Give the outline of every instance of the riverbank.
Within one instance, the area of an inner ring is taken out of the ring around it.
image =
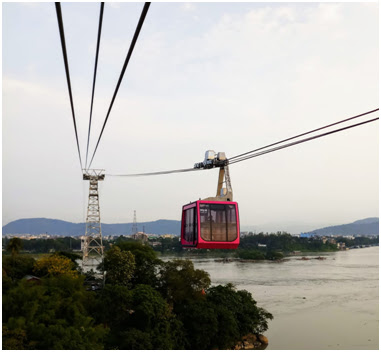
[[[220,259],[214,259],[215,262],[224,263],[238,262],[243,263],[261,263],[265,262],[272,263],[280,263],[290,260],[286,258],[274,260],[260,259],[251,259],[231,258],[222,258]]]
[[[268,338],[265,336],[261,334],[248,334],[244,336],[243,336],[241,341],[237,342],[237,344],[231,349],[238,350],[262,350],[266,349],[269,343]]]

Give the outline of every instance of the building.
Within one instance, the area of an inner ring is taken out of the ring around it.
[[[152,247],[156,247],[161,245],[161,242],[155,241],[151,242],[150,243]]]
[[[148,242],[148,235],[142,232],[138,232],[132,235],[131,236],[132,239],[137,240],[144,242]]]
[[[329,240],[328,238],[328,243],[332,244],[336,244],[336,240],[334,238],[330,238]]]
[[[337,248],[340,250],[346,250],[346,244],[343,242],[338,242],[337,244]]]
[[[35,282],[39,284],[40,284],[41,280],[40,278],[32,275],[27,275],[22,278],[29,282]]]
[[[299,237],[302,238],[311,238],[317,234],[315,233],[301,233]]]
[[[173,238],[178,236],[171,234],[170,234],[164,234],[159,237],[164,238]]]

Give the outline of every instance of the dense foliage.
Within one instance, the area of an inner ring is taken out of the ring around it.
[[[261,333],[267,329],[267,322],[273,315],[258,307],[248,291],[235,289],[231,284],[212,287],[209,274],[202,270],[195,269],[192,262],[187,260],[160,261],[151,246],[121,240],[106,253],[103,269],[107,272],[105,285],[102,290],[92,291],[84,281],[84,276],[74,269],[75,256],[71,258],[70,253],[59,253],[36,260],[30,256],[17,254],[3,256],[3,349],[146,349],[230,349],[246,333]],[[24,275],[39,275],[30,279]]]
[[[48,253],[54,251],[62,251],[81,250],[81,241],[79,238],[65,237],[62,238],[36,239],[25,240],[16,238],[19,240],[24,251],[38,253]],[[8,249],[9,244],[15,238],[9,239],[6,236],[3,240],[3,245]]]
[[[252,234],[251,232],[247,235],[241,237],[241,242],[239,247],[240,251],[225,249],[202,249],[183,251],[179,237],[167,238],[159,238],[151,239],[148,243],[155,251],[164,254],[174,253],[184,255],[190,253],[193,255],[217,255],[220,257],[229,257],[238,255],[240,258],[251,259],[260,259],[264,256],[267,260],[274,252],[277,260],[280,252],[286,254],[293,251],[316,252],[334,251],[337,250],[337,246],[328,242],[324,243],[321,238],[300,238],[284,232]],[[3,240],[3,245],[7,250],[8,253],[28,252],[37,253],[64,252],[68,253],[73,250],[80,251],[80,239],[68,237],[52,239],[43,239],[21,240],[17,238],[8,239],[6,236]],[[136,282],[135,277],[142,279],[142,274],[146,272],[146,267],[142,268],[139,258],[149,255],[147,251],[135,246],[136,241],[120,236],[119,238],[111,240],[102,240],[106,250],[110,249],[112,245],[116,245],[122,249],[134,252],[137,261],[136,270],[134,273],[132,281]],[[379,244],[379,236],[370,237],[359,236],[352,239],[344,236],[335,238],[336,242],[342,242],[348,247]],[[145,255],[139,256],[139,251],[145,251]],[[152,264],[155,261],[151,258],[148,262]],[[244,250],[252,251],[249,256],[249,252]],[[152,269],[148,271],[152,274]]]
[[[283,233],[271,234],[264,234],[262,233],[254,235],[249,235],[241,238],[240,249],[255,249],[259,248],[259,245],[265,245],[267,251],[280,251],[284,252],[301,251],[329,251],[336,250],[338,246],[328,243],[328,242],[324,244],[320,239],[301,238],[282,232]]]
[[[20,239],[16,237],[9,240],[6,247],[7,251],[10,251],[13,256],[19,253],[23,246],[21,239]]]
[[[48,277],[37,283],[21,280],[3,296],[3,349],[97,349],[103,347],[103,338],[108,331],[102,325],[96,324],[92,318],[87,312],[87,307],[92,298],[83,286],[83,277],[74,278],[63,273],[57,277]]]
[[[267,234],[261,233],[257,234],[249,233],[248,235],[241,237],[240,244],[238,250],[223,250],[219,249],[201,250],[190,250],[191,255],[217,255],[220,257],[236,257],[249,260],[280,260],[283,256],[295,251],[306,252],[329,252],[338,250],[337,244],[331,243],[328,241],[324,242],[321,237],[315,238],[302,238],[294,236],[284,232]],[[343,236],[334,238],[337,243],[341,242],[345,243],[347,247],[370,245],[378,245],[379,237],[375,236],[371,238],[365,237],[356,237],[353,240]]]
[[[153,286],[151,287],[156,287],[158,278],[157,274],[160,267],[161,261],[157,257],[157,255],[151,247],[140,243],[135,241],[130,241],[120,238],[116,243],[119,248],[123,251],[127,251],[132,253],[135,259],[136,265],[130,281],[133,286],[140,284],[145,284]]]
[[[346,247],[352,247],[377,244],[379,243],[379,236],[376,236],[371,238],[365,237],[356,237],[353,239],[348,238],[343,236],[344,237],[339,237],[336,239],[338,242],[342,242],[346,244]]]
[[[159,245],[155,246],[155,251],[161,252],[162,253],[171,252],[175,252],[177,253],[182,252],[183,249],[180,241],[179,237],[174,237],[172,238],[158,238],[158,239],[154,241],[159,243]]]
[[[74,269],[75,267],[74,263],[68,258],[61,255],[55,254],[47,257],[43,257],[34,263],[34,273],[40,277],[51,277],[58,276],[64,274],[73,278],[78,277],[79,273]]]
[[[118,285],[127,286],[130,280],[135,269],[135,259],[132,253],[127,251],[122,251],[118,246],[114,246],[104,255],[104,262],[105,263],[101,264],[101,269],[105,270],[107,274],[106,277],[106,282],[111,284]]]

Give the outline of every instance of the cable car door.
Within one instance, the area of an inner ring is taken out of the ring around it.
[[[183,207],[182,221],[181,240],[183,246],[188,247],[197,247],[198,231],[198,221],[197,206],[195,202],[191,204]]]

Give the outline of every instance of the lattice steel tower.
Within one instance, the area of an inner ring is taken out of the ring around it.
[[[104,248],[102,242],[102,237],[99,202],[98,181],[103,181],[105,177],[104,170],[89,169],[84,171],[83,178],[85,180],[90,180],[87,216],[86,221],[86,234],[82,237],[81,246],[83,253],[82,267],[83,271],[87,267],[93,267],[103,261],[103,256]]]
[[[138,231],[137,223],[136,214],[136,210],[134,210],[134,215],[132,227],[132,235],[136,234]]]

